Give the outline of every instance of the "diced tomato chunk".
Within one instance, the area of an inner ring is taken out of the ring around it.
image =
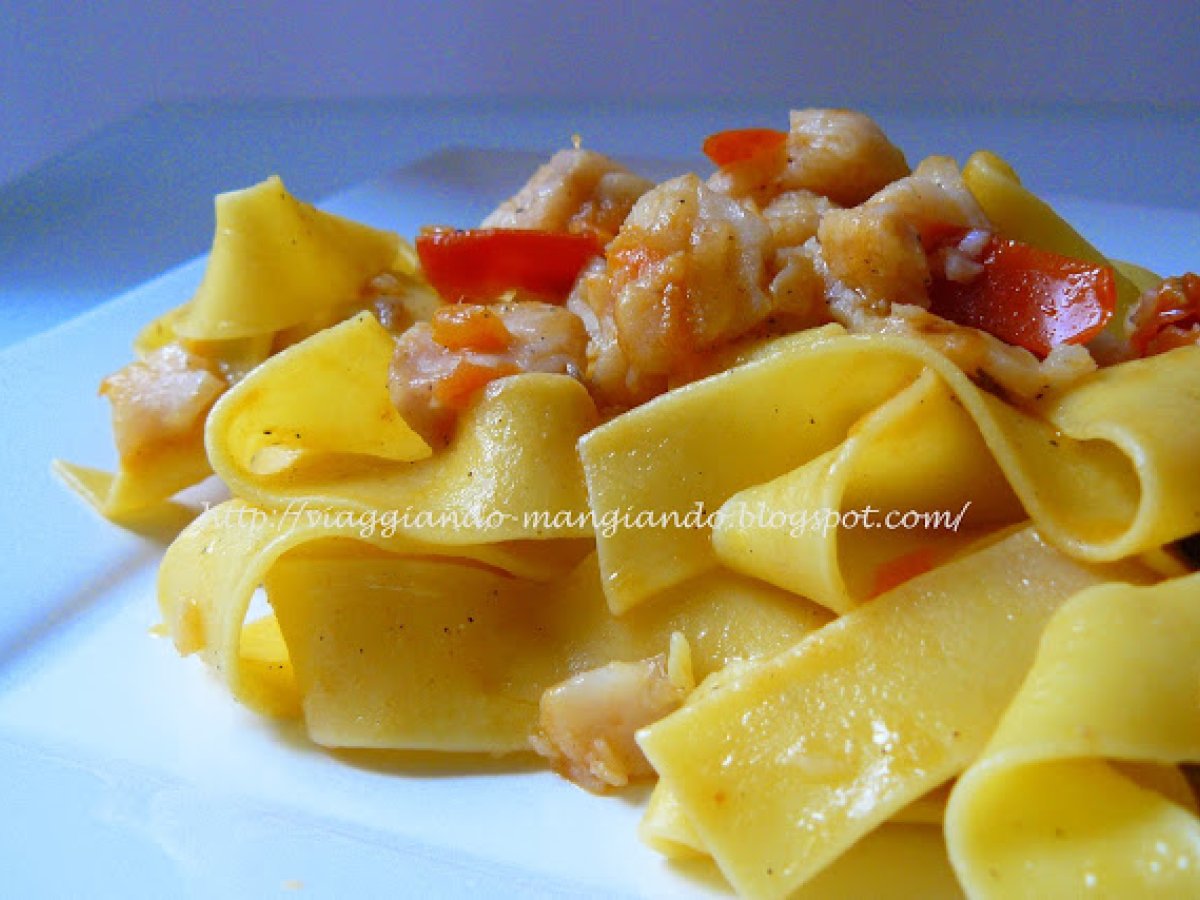
[[[1117,301],[1116,281],[1112,269],[1045,251],[1020,242],[992,237],[981,257],[982,273],[967,282],[936,279],[930,289],[932,312],[953,322],[987,331],[1007,343],[1026,348],[1042,359],[1060,344],[1084,344],[1099,334],[1113,315]],[[953,241],[955,232],[951,230],[932,239]],[[931,247],[930,237],[922,236],[927,249]]]
[[[434,399],[445,407],[459,411],[469,406],[475,394],[493,380],[511,375],[518,374],[520,370],[516,365],[509,363],[502,363],[494,365],[480,364],[464,359],[459,361],[453,372],[434,384]]]
[[[514,290],[528,298],[552,302],[564,302],[583,267],[603,250],[600,241],[592,234],[571,234],[525,229],[489,228],[468,230],[432,229],[416,237],[416,249],[426,277],[446,302],[489,303]]]
[[[707,137],[702,146],[703,152],[716,165],[720,167],[748,161],[781,150],[786,143],[787,133],[779,130],[764,128],[747,128],[718,132]]]

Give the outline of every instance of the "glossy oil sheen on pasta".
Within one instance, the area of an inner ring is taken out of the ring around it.
[[[256,526],[230,527],[242,499],[202,515],[167,552],[161,583],[164,615],[184,650],[201,649],[239,696],[265,709],[303,710],[313,740],[328,746],[510,751],[527,747],[541,689],[596,664],[662,653],[675,630],[693,643],[699,677],[718,672],[682,710],[647,730],[641,744],[680,811],[691,844],[713,857],[731,883],[749,896],[785,896],[924,794],[962,773],[947,829],[953,863],[975,894],[1003,896],[1006,879],[1054,878],[1053,885],[1159,883],[1145,856],[1162,840],[1161,878],[1191,879],[1199,862],[1193,813],[1103,761],[1112,758],[1170,765],[1194,758],[1200,746],[1107,749],[1100,734],[1083,742],[1097,763],[1079,763],[1078,793],[1053,772],[1061,797],[1037,786],[1069,752],[1023,725],[1013,726],[1022,750],[1052,758],[1018,767],[988,736],[1022,709],[1019,691],[1049,621],[1042,654],[1056,653],[1057,611],[1073,594],[1111,581],[1102,596],[1129,609],[1149,574],[1135,565],[1107,566],[1185,532],[1200,501],[1200,481],[1178,478],[1187,424],[1200,422],[1180,385],[1200,383],[1200,352],[1177,352],[1096,379],[1034,416],[1001,405],[918,344],[837,334],[787,340],[758,360],[666,396],[597,429],[586,397],[569,378],[520,375],[495,386],[449,451],[429,458],[405,431],[371,437],[381,420],[369,408],[371,378],[356,386],[364,409],[349,408],[329,423],[300,421],[324,407],[300,400],[293,420],[255,406],[270,378],[316,369],[328,343],[347,342],[339,357],[368,360],[374,322],[364,318],[330,330],[263,367],[222,401],[209,422],[214,466],[265,514]],[[532,534],[516,526],[525,510],[588,508],[602,514],[607,504],[679,510],[698,497],[715,506],[741,501],[787,510],[862,506],[940,509],[970,498],[978,510],[975,535],[1031,515],[1039,531],[1017,530],[866,605],[853,573],[896,550],[869,532],[783,534],[739,527],[732,516],[712,534],[649,532],[598,539],[598,554],[581,559],[580,533]],[[1084,845],[1026,872],[1042,838],[1018,828],[1021,846],[998,846],[987,802],[1037,800],[1042,833],[1080,822],[1079,795],[1106,809],[1132,791],[1157,811],[1119,872],[1120,847]],[[1142,715],[1185,732],[1199,728],[1191,666],[1196,623],[1147,630],[1106,627],[1107,606],[1093,604],[1077,615],[1133,659],[1115,669],[1098,650],[1094,663],[1124,677],[1147,664],[1180,680],[1179,704]],[[361,536],[352,517],[343,525],[287,520],[286,508],[300,497],[332,510],[502,508],[503,527]],[[265,583],[282,635],[277,663],[295,670],[291,681],[246,658],[243,620],[254,588]],[[797,416],[763,409],[766,383],[810,384],[804,368],[863,385],[863,394],[789,391]],[[1059,674],[1099,708],[1078,727],[1097,730],[1126,705],[1156,694],[1154,686],[1117,705],[1092,690],[1094,675],[1059,666]],[[265,472],[253,465],[264,424],[293,429],[286,467]],[[699,409],[715,403],[736,411],[768,433],[753,438],[733,427],[714,432]],[[700,495],[681,465],[714,466],[725,461]],[[322,447],[324,425],[357,437],[343,452]],[[1176,400],[1150,417],[1137,408],[1146,391]],[[1177,608],[1196,596],[1195,579],[1173,583]],[[619,441],[658,449],[640,456],[610,450]],[[515,434],[495,422],[540,423],[534,434]],[[779,447],[783,460],[743,452],[747,445]],[[1124,741],[1153,741],[1153,732],[1133,724]],[[843,615],[835,623],[797,593]],[[1084,716],[1086,707],[1063,692],[1062,703]]]
[[[153,460],[130,461],[114,479],[77,466],[62,471],[110,515],[167,497],[211,466],[234,496],[197,517],[168,548],[158,581],[162,618],[181,653],[199,653],[239,699],[267,715],[303,719],[312,741],[327,747],[500,753],[528,751],[545,690],[600,665],[666,655],[675,635],[685,637],[697,686],[679,708],[637,734],[658,779],[640,833],[652,847],[753,897],[941,897],[1200,896],[1200,821],[1179,765],[1200,762],[1200,575],[1165,576],[1140,560],[1200,528],[1200,348],[1188,347],[1104,369],[1021,408],[982,388],[935,348],[910,336],[851,333],[836,323],[758,343],[731,366],[608,419],[574,377],[523,373],[492,382],[463,417],[448,447],[435,449],[395,409],[387,388],[394,338],[368,310],[310,332],[271,357],[268,336],[328,317],[336,299],[402,254],[399,239],[297,205],[276,180],[224,202],[227,223],[200,296],[156,326],[194,341],[222,341],[247,370],[207,414],[203,430]],[[845,511],[964,511],[961,529],[910,530],[772,525],[809,510]],[[972,185],[994,216],[1021,223],[1052,215],[976,164]],[[879,595],[871,576],[882,563],[928,547],[936,566]],[[647,528],[597,526],[628,510],[664,515],[703,511],[700,520]],[[277,296],[291,278],[299,300],[266,307],[242,296],[269,282]],[[271,613],[248,623],[253,594],[264,587]],[[1048,242],[1075,240],[1050,219],[1042,219]]]

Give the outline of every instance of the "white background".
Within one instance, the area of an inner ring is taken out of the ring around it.
[[[0,183],[27,170],[102,127],[156,101],[202,98],[436,96],[464,95],[613,97],[770,96],[790,105],[849,104],[862,100],[943,99],[972,104],[998,100],[1037,103],[1092,101],[1197,107],[1200,116],[1200,4],[1193,0],[1129,3],[1054,0],[972,3],[961,0],[899,3],[717,2],[674,0],[634,3],[537,0],[349,3],[273,0],[250,4],[187,4],[145,0],[81,3],[0,0]]]

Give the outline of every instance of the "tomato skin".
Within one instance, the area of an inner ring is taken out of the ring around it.
[[[871,598],[885,593],[912,579],[933,569],[939,561],[939,554],[931,547],[923,547],[877,565]]]
[[[1149,292],[1140,299],[1132,314],[1133,333],[1130,338],[1130,344],[1135,354],[1140,357],[1154,355],[1179,347],[1200,343],[1200,275],[1187,273],[1181,276],[1165,279],[1153,292]]]
[[[415,245],[426,278],[447,303],[489,303],[512,291],[548,302],[560,303],[565,300],[583,267],[603,249],[598,239],[591,234],[569,234],[527,229],[490,228],[464,230],[430,229],[417,237]]]
[[[703,153],[718,167],[744,162],[781,150],[786,143],[787,133],[779,130],[764,128],[746,128],[717,132],[707,137],[702,146]]]
[[[520,373],[519,367],[511,363],[481,364],[462,358],[451,374],[436,383],[433,390],[433,397],[441,406],[461,412],[468,408],[478,391],[494,380]]]
[[[1012,345],[1023,347],[1043,359],[1056,347],[1065,344],[1084,344],[1099,334],[1114,314],[1117,298],[1116,281],[1112,268],[1069,258],[1016,241],[992,237],[981,258],[982,273],[966,283],[937,279],[930,287],[931,311],[949,321],[983,330]],[[935,240],[946,240],[940,233]]]

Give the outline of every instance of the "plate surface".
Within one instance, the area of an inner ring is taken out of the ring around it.
[[[128,362],[132,337],[143,323],[189,297],[203,272],[203,260],[188,263],[90,313],[0,354],[1,468],[6,480],[0,542],[7,555],[0,608],[0,774],[7,810],[0,823],[3,893],[10,896],[235,897],[300,896],[599,896],[692,897],[724,894],[698,874],[668,865],[635,838],[643,796],[597,799],[545,772],[499,761],[461,768],[437,759],[417,759],[401,768],[335,757],[310,747],[297,729],[281,730],[236,705],[194,659],[180,660],[168,641],[152,637],[155,568],[164,544],[117,529],[94,515],[50,477],[52,456],[98,466],[112,465],[107,406],[94,394],[100,377]],[[522,182],[541,158],[514,152],[450,150],[330,199],[322,207],[412,236],[424,224],[471,225]],[[1200,214],[1059,198],[1055,205],[1104,251],[1169,274],[1200,267]],[[661,159],[633,166],[656,178],[676,171]]]

